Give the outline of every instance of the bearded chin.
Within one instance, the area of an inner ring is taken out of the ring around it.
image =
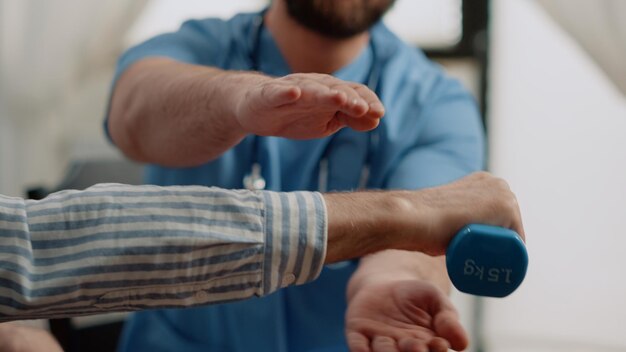
[[[284,0],[287,6],[288,13],[292,18],[305,27],[313,31],[326,37],[337,39],[344,39],[349,38],[368,30],[373,25],[378,22],[393,4],[395,0],[374,0],[352,1],[352,7],[342,2],[345,0]]]

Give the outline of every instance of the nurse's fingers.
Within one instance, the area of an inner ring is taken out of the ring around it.
[[[367,86],[363,84],[352,82],[344,81],[332,76],[326,75],[322,75],[318,77],[328,85],[336,89],[341,89],[346,91],[350,100],[358,102],[365,102],[367,109],[366,113],[372,117],[379,118],[384,115],[384,108],[381,102],[375,93]],[[357,113],[348,113],[357,117],[361,116],[361,111],[357,111]],[[356,95],[352,94],[356,92]]]
[[[320,108],[326,109],[330,107],[338,110],[345,106],[348,102],[348,97],[344,92],[333,89],[324,84],[314,80],[304,80],[297,83],[302,92],[300,101],[305,104],[312,104]]]
[[[369,106],[369,110],[365,117],[374,118],[382,118],[385,114],[385,109],[382,103],[380,103],[374,102],[376,103],[371,103]]]
[[[329,88],[327,92],[320,92],[317,97],[319,104],[333,107],[334,109],[338,109],[342,107],[346,104],[348,99],[345,93],[335,90]]]
[[[364,117],[369,110],[369,107],[365,101],[359,97],[355,90],[343,84],[339,85],[327,85],[322,82],[314,80],[304,80],[297,83],[303,92],[300,101],[306,104],[316,104],[316,107],[323,108],[330,106],[348,116],[355,117]],[[370,125],[366,123],[364,125]]]
[[[367,115],[373,118],[381,118],[384,114],[384,107],[382,103],[378,97],[368,86],[361,84],[352,84],[352,88],[366,101],[369,106],[369,110]]]
[[[371,130],[375,128],[379,125],[380,120],[375,118],[374,119],[365,117],[353,117],[342,112],[338,112],[335,116],[342,124],[347,126],[357,131],[363,132]]]
[[[365,115],[369,111],[370,107],[367,101],[354,89],[348,84],[342,83],[330,85],[330,88],[345,93],[347,97],[347,101],[342,108],[345,113],[354,117],[360,117]]]
[[[297,101],[300,97],[302,93],[301,89],[298,86],[278,83],[270,83],[263,86],[261,90],[261,98],[263,99],[263,103],[271,107],[277,107]]]
[[[366,119],[379,119],[384,115],[384,108],[374,93],[369,90],[366,86],[342,81],[335,78],[322,75],[313,75],[313,79],[304,79],[295,77],[289,80],[283,79],[277,79],[263,87],[262,94],[264,105],[271,107],[281,107],[293,104],[295,108],[302,103],[309,110],[313,104],[315,109],[334,109],[353,118],[362,118],[367,120],[361,121],[349,119],[343,123],[359,131],[370,130],[379,124]]]
[[[384,114],[384,107],[374,92],[373,92],[366,86],[362,84],[352,82],[348,82],[326,74],[306,73],[304,74],[292,74],[276,79],[275,81],[282,84],[296,85],[302,89],[302,100],[306,102],[311,102],[307,97],[317,96],[319,102],[323,104],[333,104],[338,110],[354,117],[360,117],[365,116],[373,118],[381,118]]]

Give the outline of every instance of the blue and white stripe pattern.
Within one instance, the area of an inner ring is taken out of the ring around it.
[[[82,191],[65,191],[53,194],[40,202],[0,196],[0,321],[85,315],[113,311],[129,311],[147,308],[185,307],[230,301],[265,295],[285,286],[309,282],[319,275],[325,258],[327,229],[325,204],[320,193],[304,192],[287,193],[238,191],[192,186],[168,187],[101,184]]]

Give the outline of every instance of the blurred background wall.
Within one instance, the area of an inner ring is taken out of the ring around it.
[[[508,299],[486,302],[485,333],[490,351],[626,351],[626,238],[622,233],[626,214],[626,99],[612,80],[626,83],[626,76],[612,76],[597,66],[595,61],[553,19],[537,2],[521,0],[493,1],[490,106],[489,124],[491,170],[509,181],[520,202],[527,232],[530,261],[527,279],[518,292]],[[600,2],[578,1],[590,14],[581,18],[579,31],[598,33],[596,41],[611,40],[602,36],[604,29],[585,25],[584,18],[593,18],[611,8],[597,6]],[[622,6],[623,11],[611,17],[626,20],[626,7]],[[622,56],[622,73],[626,65],[626,56]],[[569,1],[568,7],[576,7],[577,1]]]
[[[114,64],[124,45],[125,34],[147,2],[142,0],[85,1],[75,0],[41,1],[33,0],[0,0],[0,64],[1,119],[0,139],[3,147],[0,156],[0,193],[22,196],[27,186],[35,184],[51,185],[59,182],[71,158],[78,158],[113,154],[107,147],[100,128]]]

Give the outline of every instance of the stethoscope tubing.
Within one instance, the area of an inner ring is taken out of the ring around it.
[[[247,189],[255,191],[265,189],[267,185],[266,181],[262,173],[262,167],[257,155],[260,149],[260,137],[254,135],[252,145],[252,164],[250,172],[243,177],[243,186]],[[264,24],[264,15],[267,10],[263,10],[253,21],[253,28],[250,36],[251,40],[250,51],[251,67],[253,71],[260,71],[259,55],[262,31]],[[379,142],[379,136],[377,130],[367,132],[368,140],[365,161],[361,171],[358,187],[357,189],[365,189],[367,188],[371,170],[372,155]],[[323,153],[319,163],[318,188],[319,192],[329,192],[329,153],[330,145],[327,145]],[[373,91],[378,93],[379,83],[382,69],[381,68],[382,64],[377,61],[376,52],[373,40],[370,40],[370,45],[373,53],[372,64],[367,81],[367,86]]]

